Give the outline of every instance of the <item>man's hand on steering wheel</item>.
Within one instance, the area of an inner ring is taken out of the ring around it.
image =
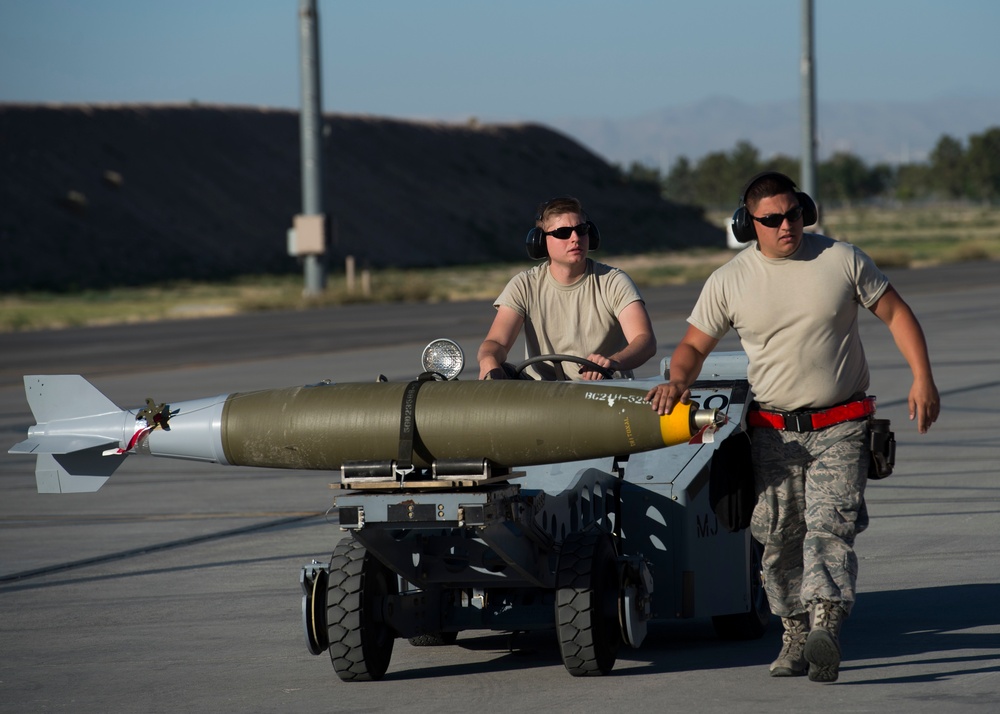
[[[526,367],[541,362],[548,362],[554,365],[568,362],[580,365],[580,375],[590,372],[591,376],[583,378],[592,380],[613,378],[613,367],[607,367],[584,358],[565,354],[544,354],[529,358],[517,365],[514,369],[514,378],[520,378]],[[596,355],[606,362],[611,361]]]
[[[591,370],[585,365],[580,367],[580,374],[583,380],[601,380],[611,378],[605,374],[613,375],[613,373],[619,366],[617,362],[599,354],[594,353],[588,356],[586,360],[605,369],[607,373]]]

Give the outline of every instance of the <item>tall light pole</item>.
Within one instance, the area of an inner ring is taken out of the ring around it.
[[[294,238],[290,252],[303,257],[304,265],[305,295],[321,294],[325,286],[325,238],[326,232],[323,199],[321,124],[320,59],[318,32],[319,20],[316,0],[299,0],[301,101],[300,123],[302,214],[295,217]]]
[[[813,45],[813,0],[802,0],[802,55],[800,68],[802,84],[801,103],[802,138],[801,175],[801,189],[808,194],[819,204],[816,182],[816,118],[815,75]]]

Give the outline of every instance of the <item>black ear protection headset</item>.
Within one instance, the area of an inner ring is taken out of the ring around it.
[[[796,185],[787,175],[773,171],[765,171],[756,175],[749,180],[741,193],[739,206],[733,215],[731,225],[734,237],[741,243],[751,242],[757,238],[754,219],[746,206],[746,196],[752,186],[762,179],[769,177],[775,177],[784,179],[795,189]],[[816,204],[808,194],[795,190],[795,196],[802,209],[803,226],[808,226],[817,223],[818,215]]]
[[[541,260],[548,257],[546,238],[543,228],[536,226],[529,231],[526,238],[526,249],[530,258],[534,260]],[[600,234],[596,225],[588,219],[585,224],[589,227],[588,236],[588,251],[598,250],[600,243]],[[542,203],[535,217],[536,222],[541,222],[545,209],[558,198],[554,198]]]

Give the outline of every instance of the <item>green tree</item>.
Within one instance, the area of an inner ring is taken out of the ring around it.
[[[740,140],[730,154],[729,179],[734,190],[736,196],[748,179],[762,170],[758,149],[748,141]]]
[[[927,164],[906,164],[898,167],[895,173],[894,195],[898,200],[906,202],[920,199],[927,196],[930,192],[931,170]]]
[[[640,162],[633,161],[625,173],[627,180],[632,183],[644,183],[653,185],[658,187],[661,183],[661,176],[658,168],[650,166]]]
[[[769,159],[762,167],[761,170],[773,170],[784,174],[797,183],[800,181],[800,175],[801,165],[800,161],[796,158],[778,154]]]
[[[972,135],[969,140],[969,148],[966,155],[969,181],[969,192],[971,197],[994,201],[1000,199],[1000,127],[994,127],[981,134]]]
[[[868,168],[860,158],[848,152],[837,152],[828,160],[819,165],[819,179],[820,193],[832,203],[848,204],[875,197],[882,192],[884,187]]]
[[[960,142],[949,135],[942,135],[930,155],[930,172],[931,188],[937,190],[944,196],[950,198],[957,198],[966,194],[967,188],[965,165],[966,158],[964,150]]]
[[[718,207],[731,205],[738,194],[739,188],[733,188],[730,169],[731,163],[729,155],[722,151],[705,154],[696,166],[694,180],[696,195],[699,203],[706,207]]]
[[[699,162],[694,172],[694,184],[698,200],[703,206],[726,207],[735,204],[746,181],[761,170],[759,151],[748,141],[740,140],[730,152],[714,152],[706,155]]]
[[[817,166],[816,201],[831,205],[845,204],[882,198],[890,198],[903,201],[923,200],[934,195],[950,198],[966,197],[992,201],[1000,201],[1000,127],[994,127],[981,134],[970,136],[968,150],[963,151],[961,142],[951,136],[941,135],[927,163],[893,166],[883,163],[869,167],[858,157],[848,152],[838,152]],[[798,181],[800,170],[799,159],[777,154],[762,163],[758,150],[749,141],[741,140],[729,152],[717,151],[704,155],[694,166],[684,155],[677,159],[666,176],[660,179],[660,190],[664,197],[680,203],[697,205],[703,208],[720,208],[734,205],[749,178],[762,170],[777,170]],[[634,180],[651,180],[659,175],[654,169],[633,164],[627,175]]]
[[[879,163],[870,169],[870,179],[872,187],[875,191],[871,197],[882,197],[889,198],[895,185],[897,170],[892,166],[886,163]]]
[[[684,204],[699,204],[695,183],[695,173],[687,157],[682,156],[673,163],[668,174],[663,181],[662,188],[663,196],[669,200]]]

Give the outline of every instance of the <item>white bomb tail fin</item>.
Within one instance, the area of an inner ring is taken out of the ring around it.
[[[39,493],[73,493],[98,491],[125,458],[119,454],[105,455],[107,450],[119,447],[121,435],[128,415],[80,375],[26,375],[24,379],[26,397],[37,424],[28,431],[28,438],[9,449],[9,453],[36,454],[36,484]]]

